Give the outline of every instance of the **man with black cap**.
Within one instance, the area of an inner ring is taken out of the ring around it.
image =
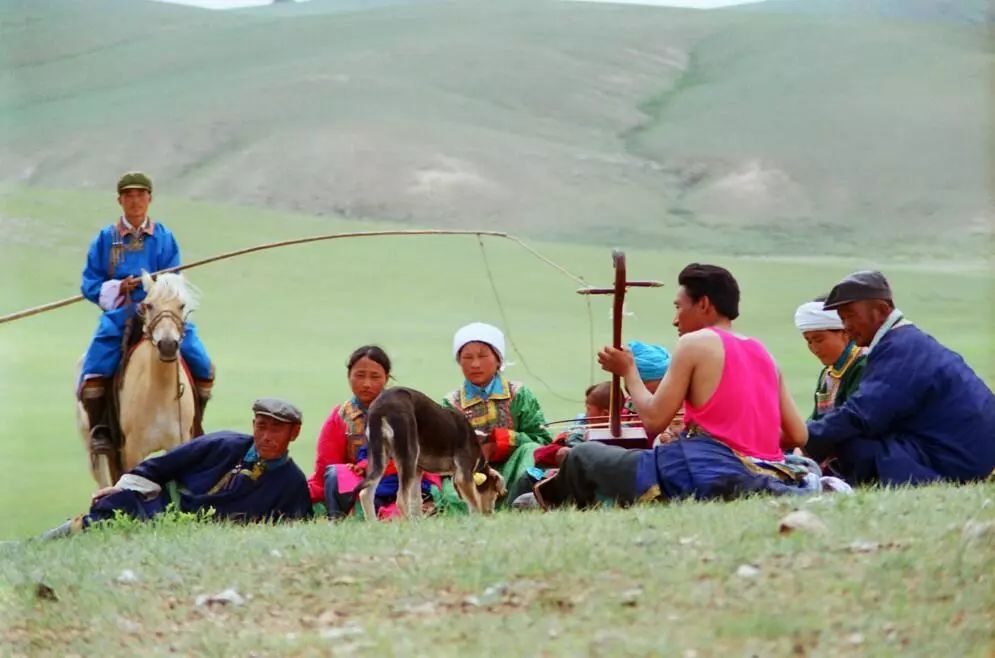
[[[833,288],[823,305],[826,310],[837,310],[845,329],[859,346],[868,348],[867,362],[858,389],[845,403],[808,425],[809,440],[804,450],[818,460],[836,456],[841,474],[853,483],[916,484],[942,480],[964,482],[985,478],[995,471],[995,395],[961,357],[906,320],[894,304],[891,289],[885,277],[878,271],[859,271],[848,276]]]
[[[89,512],[47,532],[44,537],[55,538],[74,533],[95,522],[114,518],[119,512],[142,521],[164,511],[170,501],[166,485],[174,481],[179,491],[179,511],[195,513],[213,510],[214,519],[248,522],[307,518],[311,516],[311,503],[306,477],[288,455],[288,445],[300,434],[302,414],[292,403],[273,398],[264,398],[254,401],[253,435],[224,431],[207,434],[143,462],[121,477],[115,485],[99,490],[93,495]]]
[[[91,456],[102,454],[110,455],[114,450],[108,425],[108,383],[117,370],[122,356],[122,338],[127,321],[136,315],[137,304],[146,296],[139,279],[142,271],[152,272],[177,266],[180,262],[179,247],[173,235],[164,225],[149,218],[148,209],[152,199],[152,182],[145,173],[128,171],[117,182],[118,202],[122,209],[121,218],[100,230],[90,245],[81,283],[81,293],[103,311],[100,321],[83,360],[78,396],[89,418]],[[187,321],[180,351],[193,377],[196,391],[195,400],[194,435],[201,435],[204,408],[211,395],[214,376],[214,368],[193,324]]]

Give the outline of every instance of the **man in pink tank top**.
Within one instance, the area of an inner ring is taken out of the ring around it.
[[[679,273],[674,322],[680,336],[668,371],[654,394],[643,385],[630,350],[605,347],[597,356],[603,369],[623,377],[635,409],[646,426],[666,427],[683,407],[687,426],[679,441],[643,451],[618,449],[591,441],[572,450],[555,481],[541,486],[539,493],[549,505],[572,501],[582,506],[607,497],[626,504],[640,499],[693,497],[700,498],[722,497],[756,491],[789,492],[798,488],[754,467],[755,462],[782,462],[783,451],[803,446],[807,439],[806,426],[790,396],[774,360],[759,341],[734,333],[732,323],[739,315],[740,290],[734,276],[722,267],[693,263]]]

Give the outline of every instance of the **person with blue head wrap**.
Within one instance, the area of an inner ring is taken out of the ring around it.
[[[671,358],[670,352],[663,346],[634,340],[628,343],[628,347],[633,355],[638,373],[643,383],[651,394],[655,393],[670,366]],[[679,410],[669,427],[657,427],[649,426],[645,428],[651,439],[657,439],[665,442],[675,439],[683,429],[683,410]],[[626,397],[624,404],[624,413],[633,418],[637,418],[638,414],[630,398]]]
[[[659,345],[644,343],[640,341],[629,341],[628,346],[633,355],[640,378],[644,382],[658,382],[663,379],[670,364],[671,356],[667,349]]]

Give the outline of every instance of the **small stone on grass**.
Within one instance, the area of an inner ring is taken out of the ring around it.
[[[116,621],[117,628],[124,633],[136,635],[142,633],[142,628],[140,624],[124,617],[118,617]]]
[[[195,601],[195,606],[200,607],[218,605],[229,605],[239,606],[245,604],[245,598],[238,593],[234,588],[229,588],[217,594],[213,595],[205,595],[207,594],[198,595]]]
[[[962,537],[965,541],[970,542],[991,537],[995,537],[995,521],[989,521],[985,522],[977,521],[969,521],[963,526],[962,533]]]
[[[340,640],[359,636],[364,634],[365,630],[357,624],[351,623],[343,626],[326,628],[321,631],[320,635],[323,639],[330,640]]]
[[[823,522],[814,514],[805,510],[797,510],[788,514],[781,519],[779,526],[779,532],[782,534],[788,534],[797,531],[802,531],[817,534],[825,532],[827,528]]]
[[[58,601],[59,599],[53,588],[40,581],[36,583],[35,592],[36,597],[41,600],[54,601]]]
[[[637,606],[643,594],[642,588],[638,587],[621,592],[618,599],[623,606],[632,607]]]
[[[736,575],[742,578],[754,578],[760,574],[760,569],[755,566],[748,564],[741,564],[736,571]]]

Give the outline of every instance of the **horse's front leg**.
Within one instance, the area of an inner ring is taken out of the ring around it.
[[[146,447],[147,442],[143,440],[139,432],[129,432],[122,430],[123,440],[123,445],[120,449],[121,469],[122,473],[129,471],[139,464],[148,454]]]

